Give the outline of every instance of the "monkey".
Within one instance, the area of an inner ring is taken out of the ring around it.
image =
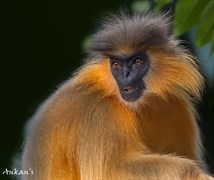
[[[46,100],[40,105],[28,124],[21,161],[22,169],[31,169],[34,174],[21,177],[25,180],[105,180],[176,180],[180,179],[191,180],[203,180],[214,179],[207,170],[204,158],[204,152],[200,130],[196,120],[198,116],[195,105],[200,99],[204,84],[204,79],[199,70],[199,66],[195,57],[185,48],[181,45],[180,41],[173,36],[171,30],[171,18],[166,14],[142,13],[128,13],[124,11],[106,17],[102,22],[100,29],[94,34],[92,44],[83,65]]]

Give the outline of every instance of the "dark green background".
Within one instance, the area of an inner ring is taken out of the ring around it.
[[[29,117],[33,114],[38,106],[61,82],[69,77],[72,71],[80,65],[85,56],[82,50],[83,40],[96,29],[96,22],[108,11],[117,9],[122,6],[129,6],[133,1],[104,1],[100,0],[88,1],[35,1],[27,0],[15,1],[5,1],[0,3],[0,45],[0,107],[1,111],[0,118],[0,173],[1,175],[5,168],[11,169],[11,164],[14,154],[19,151],[24,138],[22,136],[24,124]],[[207,87],[204,99],[203,104],[199,106],[201,116],[204,121],[200,123],[204,136],[205,145],[210,156],[208,158],[210,167],[213,169],[214,146],[212,138],[214,137],[214,96],[213,89]],[[9,179],[12,177],[0,175],[0,179]]]

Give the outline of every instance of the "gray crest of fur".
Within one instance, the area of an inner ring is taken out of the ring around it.
[[[136,51],[140,48],[141,49],[145,49],[152,46],[161,47],[165,46],[170,40],[171,28],[171,24],[170,17],[166,14],[153,15],[155,13],[146,13],[142,14],[138,13],[128,13],[123,11],[117,15],[113,15],[109,16],[102,21],[102,25],[100,29],[94,36],[94,40],[93,40],[90,53],[95,55],[98,54],[107,55],[112,53],[125,46]]]

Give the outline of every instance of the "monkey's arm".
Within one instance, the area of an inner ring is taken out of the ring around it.
[[[200,133],[196,119],[196,116],[194,108],[192,104],[184,98],[168,96],[167,100],[162,99],[157,97],[149,97],[147,100],[150,104],[144,107],[142,114],[141,120],[141,124],[142,138],[144,143],[155,153],[161,154],[172,153],[182,157],[187,157],[187,158],[199,161],[203,165],[203,151],[203,147],[200,139]]]
[[[122,164],[121,168],[117,170],[116,176],[117,178],[115,179],[143,179],[148,180],[152,179],[165,180],[177,180],[181,179],[190,180],[213,180],[213,178],[204,172],[191,160],[168,155],[153,155],[155,154],[144,155],[138,154],[140,153],[134,154],[132,152],[131,156],[127,157],[126,158],[122,163]]]

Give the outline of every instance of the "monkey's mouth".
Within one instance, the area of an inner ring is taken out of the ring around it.
[[[137,85],[138,86],[126,86],[121,89],[120,88],[120,93],[123,100],[130,102],[133,102],[137,100],[141,97],[143,89],[142,87]]]

